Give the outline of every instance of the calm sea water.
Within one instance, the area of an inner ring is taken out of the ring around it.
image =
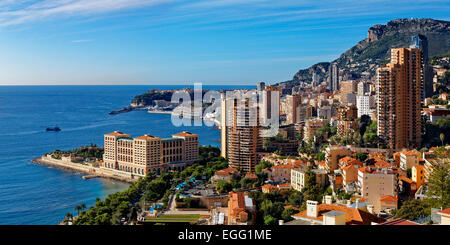
[[[74,212],[73,208],[83,203],[89,206],[93,205],[97,197],[103,198],[112,193],[126,189],[128,184],[111,180],[97,179],[82,180],[82,173],[72,172],[31,163],[30,160],[57,149],[67,150],[92,143],[103,146],[103,134],[118,130],[128,133],[135,137],[147,133],[162,137],[170,137],[172,134],[186,130],[200,135],[200,144],[219,146],[220,132],[212,127],[176,127],[171,124],[169,114],[148,114],[144,110],[109,116],[108,112],[128,105],[134,96],[152,88],[167,89],[182,88],[186,86],[0,86],[0,224],[55,224],[62,220],[67,212]],[[205,89],[236,88],[252,88],[249,86],[204,86]],[[45,127],[57,125],[62,128],[62,132],[45,132]]]

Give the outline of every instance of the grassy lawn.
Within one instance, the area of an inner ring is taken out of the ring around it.
[[[200,216],[199,214],[186,214],[188,215],[182,214],[174,214],[170,215],[163,215],[158,217],[152,218],[146,218],[145,221],[150,222],[195,222],[199,220]]]

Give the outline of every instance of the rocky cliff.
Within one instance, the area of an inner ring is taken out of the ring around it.
[[[390,62],[390,48],[409,47],[411,36],[421,34],[426,36],[428,40],[428,54],[429,58],[447,53],[450,49],[450,22],[446,21],[429,19],[397,19],[388,22],[386,25],[376,25],[369,28],[367,38],[361,41],[341,55],[338,59],[331,61],[337,63],[340,69],[344,71],[348,78],[357,78],[364,74],[371,76],[375,75],[376,68],[384,63]],[[310,83],[314,72],[318,74],[320,82],[327,78],[327,72],[330,62],[322,62],[312,66],[309,68],[298,71],[291,80],[282,83],[289,85],[297,85],[301,83]]]

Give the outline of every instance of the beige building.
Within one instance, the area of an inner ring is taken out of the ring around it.
[[[415,150],[405,151],[401,151],[400,154],[400,167],[402,170],[406,170],[413,167],[413,166],[418,165],[421,160],[421,153],[418,151],[414,149]]]
[[[291,175],[290,179],[292,188],[298,191],[300,191],[306,186],[305,179],[306,174],[307,170],[305,169],[293,168],[295,169],[291,169]],[[314,169],[312,170],[316,177],[316,183],[321,187],[326,186],[328,182],[327,173],[325,170],[321,169]]]
[[[337,123],[337,135],[342,138],[350,136],[359,129],[358,125],[358,121],[344,120],[338,120]]]
[[[390,169],[385,169],[369,167],[363,167],[358,169],[358,185],[361,195],[366,201],[374,206],[374,210],[377,214],[378,212],[383,211],[382,206],[382,198],[388,196],[397,197],[397,178],[395,173]]]
[[[357,91],[357,82],[353,80],[347,80],[349,81],[345,81],[341,82],[340,87],[340,92],[345,94],[352,93],[356,93]]]
[[[291,171],[294,167],[294,165],[288,164],[280,164],[275,166],[274,166],[270,169],[272,170],[270,178],[271,177],[272,180],[279,183],[290,183],[291,179]]]
[[[158,174],[162,173],[165,169],[174,170],[181,170],[188,164],[190,164],[198,160],[198,135],[187,132],[180,133],[175,135],[171,138],[165,139],[149,135],[140,136],[133,139],[127,134],[117,131],[104,135],[104,150],[103,161],[100,167],[127,172],[137,176],[143,176],[147,175],[149,171],[154,171]]]
[[[398,48],[396,49],[391,49],[391,62],[383,67],[377,69],[377,96],[378,106],[377,110],[378,116],[378,136],[385,141],[387,145],[393,149],[397,150],[405,148],[416,148],[420,147],[421,135],[421,88],[423,79],[422,52],[420,49],[406,48]]]
[[[308,141],[310,139],[314,139],[314,135],[316,131],[317,131],[325,125],[327,121],[323,119],[310,119],[305,122],[304,133],[304,141]]]
[[[295,94],[291,95],[287,95],[286,98],[286,120],[287,124],[294,124],[300,122],[300,115],[301,95],[299,94]]]
[[[329,145],[325,150],[325,155],[326,153],[325,160],[325,168],[327,172],[331,172],[337,169],[338,169],[338,162],[340,158],[347,156],[351,156],[352,152],[350,148],[344,146],[336,145]]]

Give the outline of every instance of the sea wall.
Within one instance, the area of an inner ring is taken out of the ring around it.
[[[75,163],[52,158],[51,156],[42,156],[41,158],[37,158],[32,160],[32,162],[39,164],[56,167],[58,168],[71,170],[88,174],[92,177],[95,176],[97,177],[113,179],[129,183],[135,182],[140,176],[135,176],[130,173],[128,173],[111,169],[107,169],[98,167],[91,166],[87,164],[79,163]]]

